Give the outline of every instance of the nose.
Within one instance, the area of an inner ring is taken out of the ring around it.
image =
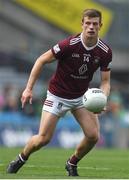
[[[90,29],[93,29],[94,27],[92,22],[89,26]]]

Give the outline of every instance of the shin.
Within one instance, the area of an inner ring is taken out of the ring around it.
[[[75,151],[75,156],[79,158],[80,159],[81,159],[95,146],[98,140],[98,137],[97,137],[94,139],[85,137],[80,143],[77,147]]]
[[[41,135],[34,135],[36,136],[32,136],[28,143],[26,145],[24,149],[23,148],[23,152],[24,156],[28,158],[30,155],[32,153],[38,150],[42,147],[48,144],[50,140],[49,138],[48,138],[44,135],[45,136]]]

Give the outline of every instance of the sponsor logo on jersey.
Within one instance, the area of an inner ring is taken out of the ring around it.
[[[71,74],[70,76],[75,79],[88,79],[88,76],[79,76]]]
[[[53,49],[56,55],[60,50],[61,52],[59,45],[57,43],[53,48]]]

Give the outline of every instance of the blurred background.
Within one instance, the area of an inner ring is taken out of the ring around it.
[[[34,97],[32,106],[28,104],[24,109],[21,109],[20,99],[22,90],[24,89],[31,69],[37,57],[57,43],[59,41],[69,36],[69,35],[81,32],[81,19],[82,11],[87,8],[96,8],[102,11],[103,15],[103,27],[99,36],[113,49],[113,56],[111,80],[112,89],[108,102],[108,106],[107,113],[100,115],[101,133],[101,137],[97,145],[98,148],[104,147],[127,148],[129,147],[129,61],[129,0],[46,0],[0,0],[0,146],[14,147],[19,146],[24,146],[31,135],[37,133],[40,120],[40,115],[43,103],[46,95],[46,91],[49,79],[55,70],[56,66],[56,63],[46,65],[34,88]],[[57,126],[53,139],[48,146],[52,147],[54,146],[66,148],[70,148],[75,147],[82,137],[83,135],[80,128],[71,114],[68,113],[65,117],[61,118]],[[98,73],[97,71],[91,84],[92,87],[97,87],[100,81],[99,71]]]

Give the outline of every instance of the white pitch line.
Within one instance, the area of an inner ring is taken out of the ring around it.
[[[111,168],[105,167],[89,167],[85,166],[85,167],[80,166],[82,167],[78,166],[78,169],[82,169],[93,170],[103,171],[107,171],[111,170]],[[42,168],[49,168],[54,167],[59,169],[63,168],[61,166],[57,166],[53,165],[54,166],[48,165],[50,166],[45,165],[41,165],[39,166],[38,164],[38,167]],[[33,168],[37,167],[36,165],[32,165],[26,164],[26,167]],[[0,164],[1,167],[6,165],[2,163],[3,164]]]
[[[112,169],[111,168],[105,167],[79,167],[77,168],[82,169],[95,170],[103,170],[106,171],[104,170],[108,171]]]
[[[110,169],[112,168],[104,167],[82,167],[78,166],[78,169],[86,169],[91,170],[89,169],[94,170],[98,170],[103,171],[101,170],[106,171],[112,170]],[[39,166],[38,167],[42,168],[48,168],[53,167],[61,169],[61,166],[57,166],[53,165],[54,166],[48,165],[50,166],[41,165]],[[38,166],[35,165],[31,165],[27,164],[29,165],[26,164],[26,167],[37,167]]]

